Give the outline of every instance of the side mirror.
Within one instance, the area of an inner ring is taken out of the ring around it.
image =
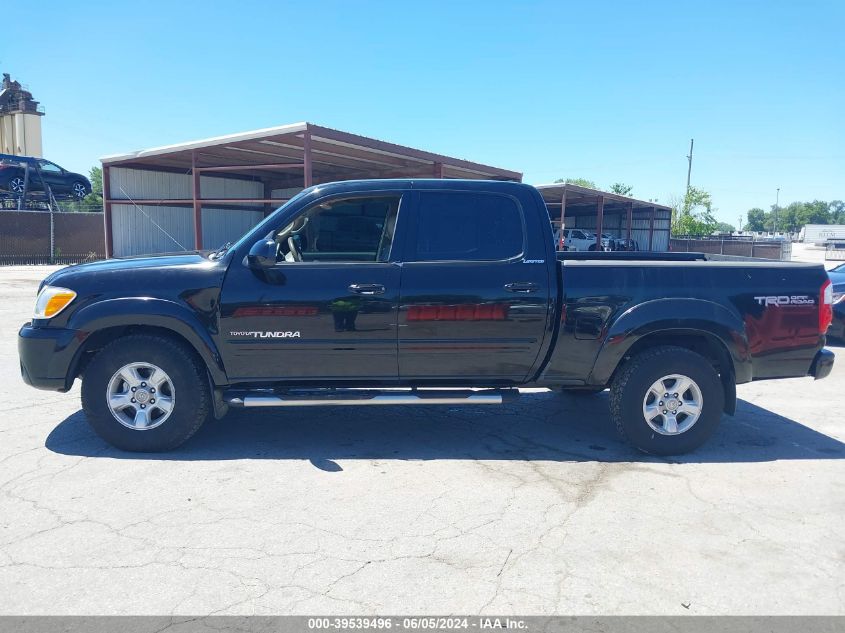
[[[247,256],[247,263],[250,269],[269,269],[277,264],[277,243],[272,239],[267,239],[256,242],[250,250]]]

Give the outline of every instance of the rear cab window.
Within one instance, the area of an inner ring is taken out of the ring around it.
[[[521,255],[524,247],[524,225],[521,208],[510,196],[487,193],[438,192],[420,191],[416,223],[411,240],[412,261],[499,261],[512,259]]]

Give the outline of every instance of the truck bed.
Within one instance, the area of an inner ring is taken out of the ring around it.
[[[818,328],[820,291],[827,277],[822,265],[700,253],[586,252],[558,252],[562,318],[555,348],[543,373],[544,384],[605,385],[621,358],[644,337],[669,337],[695,331],[715,350],[727,350],[731,358],[737,384],[757,379],[805,375],[825,341]]]

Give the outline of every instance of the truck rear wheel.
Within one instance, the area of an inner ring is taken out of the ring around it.
[[[672,346],[660,346],[640,353],[627,362],[613,381],[610,392],[611,416],[620,434],[637,448],[647,453],[658,455],[671,455],[687,453],[702,445],[713,433],[719,424],[724,407],[724,391],[718,374],[710,362],[702,356],[684,348]]]
[[[169,338],[153,335],[131,335],[116,340],[100,350],[87,367],[83,375],[82,404],[89,423],[96,433],[110,444],[123,450],[141,452],[156,452],[174,449],[190,438],[208,417],[211,405],[209,386],[203,366],[185,346]]]

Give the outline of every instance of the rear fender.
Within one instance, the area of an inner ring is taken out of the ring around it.
[[[204,361],[214,384],[221,385],[228,384],[221,356],[206,326],[204,326],[197,314],[187,307],[172,301],[153,298],[118,298],[100,301],[90,304],[72,315],[66,327],[79,331],[85,337],[103,329],[123,326],[154,327],[169,330],[179,335],[189,343]]]
[[[720,304],[700,299],[673,298],[652,300],[632,307],[617,318],[608,329],[588,380],[589,384],[607,384],[621,361],[636,343],[650,336],[670,337],[701,336],[719,343],[728,356],[734,378],[731,382],[739,383],[751,381],[752,372],[751,356],[743,322],[739,316]]]

